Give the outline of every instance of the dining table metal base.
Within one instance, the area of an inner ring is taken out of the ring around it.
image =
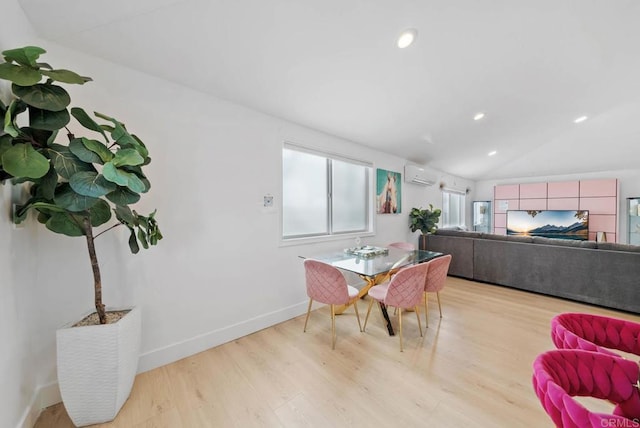
[[[393,272],[388,272],[371,277],[361,275],[359,276],[367,282],[359,291],[358,299],[362,299],[367,295],[370,288],[389,280]],[[380,308],[387,327],[388,332],[391,337],[395,335],[387,310],[386,305],[380,303]],[[335,306],[335,314],[338,315],[343,313],[351,304]]]

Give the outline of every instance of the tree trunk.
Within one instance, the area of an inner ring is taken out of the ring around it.
[[[100,270],[95,250],[93,232],[89,216],[83,218],[83,224],[93,273],[94,281],[94,293],[95,307],[101,324],[106,324],[107,320],[106,319],[105,307],[102,301],[102,292]]]

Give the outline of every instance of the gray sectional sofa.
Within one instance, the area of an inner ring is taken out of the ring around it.
[[[478,281],[507,286],[640,314],[640,246],[613,243],[588,241],[577,241],[536,237],[506,236],[464,231],[438,229],[435,234],[426,235],[426,249],[451,254],[453,256],[449,274]]]

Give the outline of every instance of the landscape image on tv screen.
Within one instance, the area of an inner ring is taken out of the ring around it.
[[[588,240],[588,211],[584,210],[507,210],[507,235],[530,236],[579,240]]]

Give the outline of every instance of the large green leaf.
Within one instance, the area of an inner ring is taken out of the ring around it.
[[[18,85],[27,86],[37,84],[42,79],[42,75],[38,70],[28,67],[21,66],[8,63],[2,63],[0,66],[0,79],[8,80]]]
[[[5,151],[12,147],[12,142],[13,138],[8,134],[3,134],[5,135],[0,136],[0,167],[2,164],[2,156]]]
[[[135,174],[127,172],[116,167],[112,162],[109,162],[104,165],[102,172],[106,179],[121,186],[126,186],[132,191],[138,193],[145,191],[145,185]]]
[[[77,193],[84,196],[88,196],[98,198],[107,194],[115,190],[117,185],[105,179],[102,175],[92,171],[82,171],[75,174],[70,178],[69,183],[72,189]]]
[[[29,144],[20,143],[13,146],[7,150],[2,155],[2,165],[4,170],[15,177],[25,177],[37,179],[45,175],[49,169],[49,160],[37,151]]]
[[[144,190],[139,193],[145,193],[149,191],[151,187],[151,185],[149,181],[146,177],[140,166],[124,166],[119,169],[121,169],[127,172],[133,173],[140,179],[143,184],[145,188]]]
[[[136,138],[129,134],[124,125],[120,122],[113,118],[97,112],[93,112],[96,116],[114,123],[114,128],[110,131],[112,139],[115,140],[118,145],[123,148],[135,148],[143,158],[148,157],[148,151],[144,145],[140,144],[140,140],[136,137]]]
[[[100,125],[95,122],[83,109],[76,107],[71,108],[71,113],[81,125],[90,130],[101,133],[108,143],[108,140],[106,135]]]
[[[111,219],[111,209],[108,203],[103,200],[99,200],[90,210],[90,219],[92,227],[97,227],[107,222]]]
[[[136,239],[135,229],[133,228],[129,228],[130,230],[130,237],[128,242],[129,244],[130,249],[133,254],[137,254],[139,251],[139,246]]]
[[[131,228],[137,224],[136,219],[133,213],[129,207],[125,206],[117,206],[114,210],[117,219],[122,223],[127,224]]]
[[[48,217],[56,213],[62,213],[67,211],[55,205],[41,200],[37,198],[32,198],[24,205],[19,205],[15,211],[13,219],[14,223],[19,224],[26,219],[29,210],[33,209],[37,209],[39,213],[44,214]]]
[[[21,86],[16,84],[12,85],[12,89],[15,95],[21,98],[25,102],[30,105],[44,110],[55,111],[60,111],[65,109],[70,104],[71,100],[67,91],[62,87],[48,83],[44,84],[37,84],[30,86]]]
[[[138,228],[138,231],[137,236],[138,240],[142,245],[144,249],[148,249],[149,247],[149,245],[147,241],[147,237],[145,232],[142,228]]]
[[[75,156],[69,149],[68,147],[57,144],[51,144],[47,150],[48,153],[53,162],[55,168],[59,175],[66,179],[70,179],[75,173],[82,171],[95,171],[93,165],[82,161]]]
[[[95,153],[99,156],[102,161],[101,163],[105,163],[113,159],[114,155],[105,145],[100,142],[96,140],[91,140],[84,137],[83,136],[82,141],[83,145],[89,150]]]
[[[52,164],[49,170],[46,175],[41,178],[40,182],[39,191],[42,197],[48,200],[53,200],[58,180],[58,175]]]
[[[64,184],[57,189],[54,198],[55,204],[71,212],[81,212],[89,209],[100,200],[97,198],[81,195],[75,192],[68,184]]]
[[[89,77],[81,76],[74,72],[69,70],[61,69],[57,69],[55,70],[39,70],[42,74],[56,81],[72,84],[83,84],[87,82],[93,80]]]
[[[82,236],[84,235],[84,231],[78,222],[82,219],[78,216],[73,216],[68,213],[55,213],[50,217],[46,223],[46,227],[51,231],[73,237]]]
[[[117,189],[106,195],[107,199],[117,205],[123,206],[137,203],[140,199],[140,194],[133,192],[126,187],[118,186]]]
[[[116,152],[115,156],[111,162],[117,167],[124,166],[136,166],[141,164],[145,161],[140,155],[137,150],[130,148],[126,149],[121,149]]]
[[[73,138],[70,142],[68,147],[73,154],[81,160],[88,163],[95,163],[102,164],[103,162],[100,156],[96,153],[88,149],[83,143],[83,138]]]
[[[25,47],[8,50],[3,51],[2,54],[7,62],[16,62],[16,63],[33,67],[37,67],[37,63],[36,61],[40,55],[46,53],[46,50],[36,46],[25,46]]]
[[[24,142],[25,143],[31,143],[37,147],[43,147],[47,146],[54,133],[53,131],[36,129],[29,127],[21,127],[19,136],[14,139],[14,143]]]
[[[5,114],[4,119],[4,132],[5,132],[13,137],[17,137],[19,134],[19,128],[16,122],[16,117],[27,109],[27,105],[20,100],[13,100],[9,106]]]
[[[29,106],[29,121],[31,127],[42,130],[56,131],[64,127],[69,123],[70,119],[69,113],[66,109],[59,111],[54,111],[44,110]]]

